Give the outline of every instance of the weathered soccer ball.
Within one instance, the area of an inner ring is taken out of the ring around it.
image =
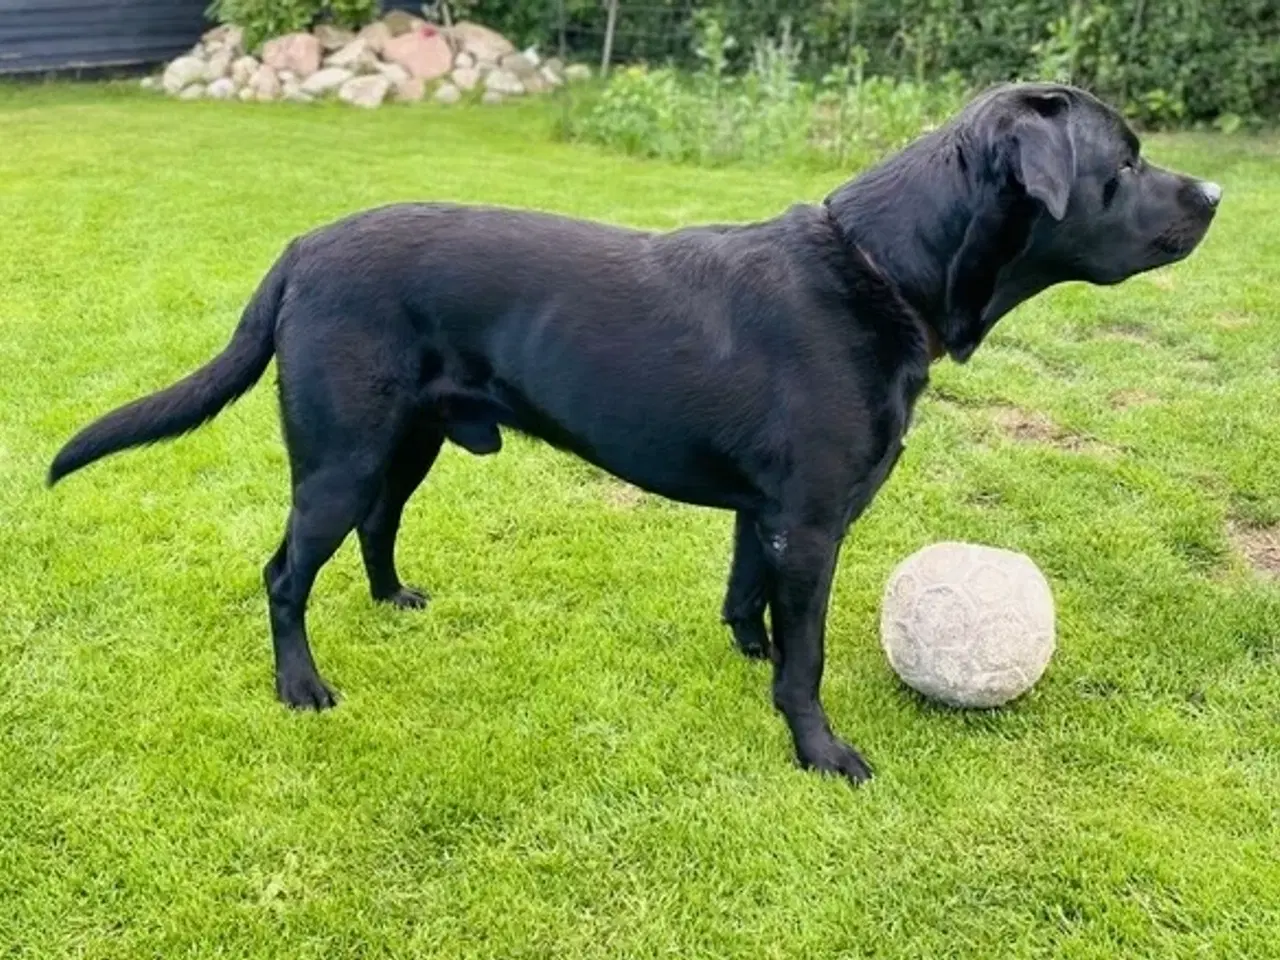
[[[944,542],[925,547],[903,561],[889,577],[882,606],[881,639],[891,666],[904,683],[924,695],[953,706],[986,708],[1002,705],[1026,692],[1040,679],[1055,649],[1055,612],[1049,584],[1034,563],[1025,555],[1002,549],[966,543]]]

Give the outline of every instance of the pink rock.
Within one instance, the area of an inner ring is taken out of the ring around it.
[[[263,62],[277,71],[289,71],[301,78],[305,78],[318,70],[321,62],[322,46],[320,40],[311,34],[303,33],[296,33],[283,36],[267,42],[263,49]]]
[[[438,31],[428,25],[386,41],[382,51],[382,57],[403,67],[413,76],[427,82],[446,75],[452,67],[452,51],[447,41]]]

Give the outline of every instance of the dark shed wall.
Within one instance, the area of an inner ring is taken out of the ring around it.
[[[193,46],[207,26],[205,15],[207,0],[0,0],[0,73],[6,73],[158,63],[182,53]]]

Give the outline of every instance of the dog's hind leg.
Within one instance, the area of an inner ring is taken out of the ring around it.
[[[374,600],[389,603],[401,608],[414,609],[425,607],[428,598],[425,592],[403,584],[398,575],[395,563],[395,544],[404,506],[430,470],[438,455],[444,440],[444,433],[440,426],[428,420],[420,420],[400,440],[388,466],[379,495],[368,515],[361,521],[358,530],[364,564]]]
[[[379,492],[381,473],[357,466],[353,459],[335,459],[295,479],[292,506],[282,544],[263,570],[268,595],[275,662],[277,696],[291,707],[322,709],[333,706],[337,700],[316,669],[305,629],[305,609],[317,574],[369,509]]]
[[[769,570],[763,548],[756,530],[756,518],[749,514],[740,512],[736,514],[732,564],[722,612],[722,621],[730,627],[736,644],[743,654],[754,659],[767,659],[772,645],[763,619],[767,603]]]

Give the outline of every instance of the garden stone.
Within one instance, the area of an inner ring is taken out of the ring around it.
[[[259,67],[258,61],[253,56],[243,56],[234,61],[231,66],[231,77],[238,86],[243,86],[249,83]]]
[[[162,84],[165,91],[171,94],[176,94],[203,76],[206,66],[202,59],[190,56],[184,56],[176,59],[169,64],[163,75]]]
[[[381,54],[387,42],[393,38],[385,23],[379,21],[368,25],[361,30],[357,37],[365,42],[367,48],[376,54]]]
[[[204,96],[206,88],[203,83],[193,83],[182,90],[177,97],[182,100],[194,100],[202,98]]]
[[[500,94],[517,96],[524,93],[525,89],[519,77],[505,69],[498,69],[488,74],[484,82],[486,90]]]
[[[159,79],[153,76],[142,77],[140,82],[140,86],[143,90],[154,91],[162,89],[161,83]]]
[[[418,78],[407,78],[395,84],[395,100],[402,102],[416,103],[424,99],[426,86],[424,81]]]
[[[300,88],[302,92],[312,96],[323,95],[340,87],[354,76],[353,72],[344,68],[331,67],[322,69],[303,80]]]
[[[532,45],[522,52],[522,55],[536,67],[541,64],[541,59],[537,51],[536,45]]]
[[[543,93],[550,89],[552,85],[538,72],[536,72],[522,79],[522,83],[527,93],[536,94]]]
[[[407,70],[406,70],[398,64],[378,62],[377,71],[394,85],[398,85],[410,80],[410,76]]]
[[[539,71],[537,75],[548,87],[559,87],[565,82],[560,74],[544,65]]]
[[[592,71],[589,65],[583,64],[569,64],[564,71],[564,77],[567,82],[578,82],[589,80],[592,75]]]
[[[496,63],[505,55],[515,52],[515,46],[502,35],[491,29],[470,21],[460,21],[449,29],[450,35],[458,49],[471,53],[478,59],[486,59]]]
[[[482,104],[489,105],[497,105],[503,102],[504,98],[501,93],[495,90],[487,90],[482,96],[481,100]]]
[[[226,77],[229,72],[232,60],[232,52],[228,50],[221,50],[210,57],[206,64],[204,79],[210,82]]]
[[[338,98],[349,105],[365,108],[375,108],[381,105],[391,87],[390,83],[385,77],[378,74],[356,77],[345,82],[338,91]]]
[[[565,68],[563,61],[557,57],[551,57],[541,64],[541,69],[544,74],[549,71],[559,77],[563,75]]]
[[[446,82],[437,88],[434,94],[433,99],[437,102],[444,104],[455,104],[460,101],[462,95],[460,90],[450,82]]]
[[[515,53],[503,57],[500,62],[501,67],[522,80],[535,74],[537,67],[536,62],[530,59],[525,53]]]
[[[462,91],[469,91],[475,88],[480,80],[480,74],[478,70],[466,67],[455,69],[451,75],[452,82]]]
[[[464,51],[457,54],[454,60],[454,68],[470,68],[475,66],[476,60],[475,56],[471,52]]]
[[[330,24],[320,24],[315,27],[312,32],[325,51],[338,51],[356,39],[356,35],[350,31]]]
[[[256,99],[256,94],[253,88],[249,86],[246,86],[238,91],[238,97],[241,101],[248,102]]]
[[[376,69],[377,58],[363,39],[356,39],[325,59],[325,65],[346,68],[358,72],[370,72]]]
[[[223,100],[230,99],[236,92],[234,82],[228,77],[222,77],[209,84],[206,90],[206,94],[209,98],[214,99]]]
[[[451,68],[453,55],[448,43],[441,34],[425,29],[395,37],[386,44],[382,52],[382,57],[403,67],[413,76],[429,82],[447,74]]]
[[[388,12],[381,21],[389,31],[393,38],[413,32],[426,23],[422,19],[402,10],[395,9]]]
[[[259,100],[273,100],[280,96],[281,90],[281,81],[274,70],[266,64],[262,64],[256,69],[247,86]]]
[[[313,102],[314,97],[306,93],[300,87],[294,86],[286,88],[283,95],[283,99],[288,102],[307,103]]]
[[[310,34],[304,33],[294,33],[268,41],[263,48],[263,62],[278,71],[288,70],[303,78],[309,77],[320,68],[322,48],[319,40]]]

